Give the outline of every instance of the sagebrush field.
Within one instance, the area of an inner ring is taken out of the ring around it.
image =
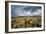
[[[36,27],[41,27],[41,23],[42,19],[41,21],[41,16],[32,16],[30,17],[10,17],[12,18],[11,21],[11,27],[14,28],[28,28],[33,27],[31,28]]]

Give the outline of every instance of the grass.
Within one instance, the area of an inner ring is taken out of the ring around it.
[[[11,21],[12,19],[12,23],[10,24],[12,24],[11,27],[14,28],[24,28],[35,27],[41,27],[41,17],[39,16],[34,16],[30,17],[16,17],[18,18],[12,17]]]

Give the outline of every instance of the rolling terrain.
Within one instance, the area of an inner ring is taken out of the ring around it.
[[[32,17],[26,16],[27,17],[22,16],[24,17],[11,17],[11,22],[12,20],[11,25],[12,23],[11,27],[14,28],[25,28],[36,27],[41,27],[41,23],[42,19],[41,21],[41,16],[30,16]]]

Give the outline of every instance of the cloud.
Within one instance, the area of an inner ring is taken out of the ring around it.
[[[23,13],[19,12],[21,13],[17,15],[19,16],[31,16],[31,12],[22,11],[24,12]]]
[[[37,6],[39,7],[33,6],[14,6],[14,8],[12,8],[12,16],[36,16],[34,15],[39,16],[41,16],[42,10],[41,12],[41,7]]]
[[[17,12],[17,15],[20,16],[41,16],[41,11],[42,10],[39,9],[35,10],[32,14],[31,11],[24,11],[24,9],[22,13],[22,11]]]
[[[33,15],[40,16],[41,16],[42,12],[40,9],[39,9],[35,10],[35,12],[31,15],[35,16]]]

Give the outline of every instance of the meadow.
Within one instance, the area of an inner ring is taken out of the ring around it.
[[[41,16],[35,16],[27,17],[29,16],[25,17],[10,17],[12,18],[11,21],[11,27],[14,28],[28,28],[33,27],[31,28],[37,27],[41,27],[41,23],[42,19],[41,21]]]

